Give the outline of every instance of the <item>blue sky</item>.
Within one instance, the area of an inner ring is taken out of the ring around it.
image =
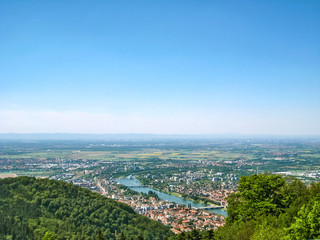
[[[320,0],[216,1],[167,0],[157,1],[95,1],[83,0],[31,1],[0,0],[0,133],[21,132],[123,133],[211,134],[218,133],[271,134],[299,135],[304,134],[320,134]]]

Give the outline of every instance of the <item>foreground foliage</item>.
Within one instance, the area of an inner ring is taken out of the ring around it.
[[[45,239],[55,239],[59,240],[66,239],[130,239],[161,240],[172,235],[171,231],[166,227],[158,222],[152,221],[145,217],[139,215],[129,206],[107,198],[101,195],[65,182],[43,179],[38,179],[26,177],[20,177],[18,178],[4,179],[0,180],[0,239],[25,240],[34,239],[38,240]]]
[[[307,239],[315,239],[320,238],[320,183],[312,184],[308,187],[301,181],[295,178],[269,174],[265,174],[255,175],[240,178],[238,192],[230,195],[228,199],[228,216],[226,225],[213,232],[201,232],[193,231],[189,233],[183,233],[179,235],[169,238],[175,240],[192,239],[197,240],[204,239],[208,240],[212,239],[219,240],[284,240]]]

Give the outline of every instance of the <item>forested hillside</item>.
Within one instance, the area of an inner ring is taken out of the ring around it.
[[[225,226],[220,228],[215,232],[203,232],[193,231],[189,233],[183,233],[179,235],[171,237],[170,239],[177,240],[189,239],[194,240],[206,239],[225,240],[267,240],[320,239],[320,183],[312,184],[308,187],[301,181],[294,178],[268,174],[255,175],[257,174],[246,177],[242,177],[239,182],[239,191],[228,198],[229,205],[227,222]]]
[[[162,240],[172,235],[172,232],[168,228],[161,224],[139,215],[129,206],[109,199],[101,195],[65,182],[43,179],[38,179],[26,177],[19,177],[0,180],[0,239],[25,240],[34,239],[38,240],[45,239],[121,239],[129,239]]]

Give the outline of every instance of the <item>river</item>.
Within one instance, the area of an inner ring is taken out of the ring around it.
[[[142,186],[138,179],[135,176],[131,177],[129,175],[129,177],[121,179],[117,179],[117,182],[126,186],[133,190],[138,192],[147,193],[150,191],[156,192],[160,199],[171,202],[173,202],[187,206],[188,206],[189,203],[193,207],[207,207],[211,205],[208,205],[202,204],[198,202],[189,200],[161,192],[151,188]],[[227,212],[221,209],[213,209],[207,211],[213,212],[220,215],[227,216]]]

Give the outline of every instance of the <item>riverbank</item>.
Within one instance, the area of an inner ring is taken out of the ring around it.
[[[200,200],[195,200],[189,197],[185,198],[182,195],[182,194],[174,192],[164,192],[166,193],[174,196],[179,197],[186,200],[198,202],[198,203],[206,205],[210,205],[212,207],[219,207],[223,208],[220,205],[214,204],[210,202],[205,202],[205,200],[199,199]]]
[[[211,202],[213,201],[201,198],[200,198],[196,200],[190,197],[183,197],[182,194],[175,192],[164,191],[161,189],[154,186],[145,186],[143,187],[147,187],[155,189],[158,191],[175,196],[181,198],[185,200],[187,200],[199,203],[205,205],[209,205],[209,206],[218,208],[225,209],[225,208],[219,205],[213,203]]]
[[[151,191],[155,192],[159,197],[161,200],[172,202],[186,206],[190,206],[193,208],[201,208],[205,207],[214,206],[211,204],[205,204],[204,202],[196,201],[192,199],[186,199],[184,198],[178,193],[173,192],[169,193],[163,192],[155,187],[156,186],[147,187],[149,186],[142,186],[139,180],[134,176],[130,178],[120,179],[118,179],[118,182],[128,187],[132,190],[139,192],[147,193]],[[220,209],[212,209],[206,211],[212,212],[218,215],[222,215],[222,216],[226,217],[227,215],[226,211],[224,211]]]

